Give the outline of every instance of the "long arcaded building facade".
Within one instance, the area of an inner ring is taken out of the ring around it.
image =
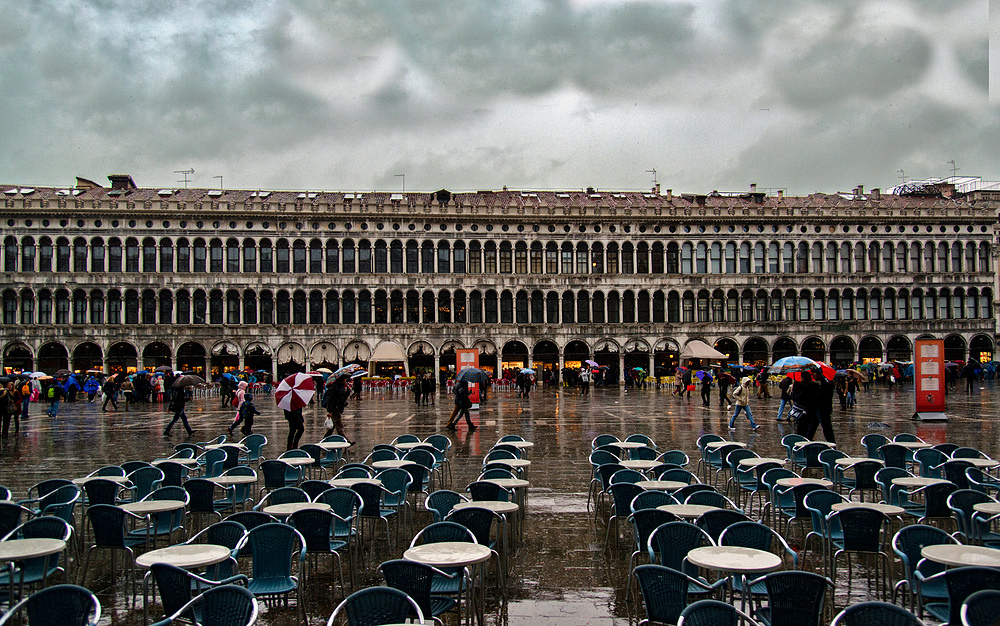
[[[4,369],[131,369],[167,365],[216,375],[223,369],[251,367],[276,373],[356,361],[431,370],[454,366],[456,348],[478,348],[484,367],[529,366],[558,369],[591,358],[616,370],[672,368],[687,341],[701,338],[742,363],[764,363],[796,352],[840,364],[861,360],[909,360],[917,337],[944,338],[949,359],[992,358],[997,328],[997,200],[982,192],[959,197],[946,185],[903,196],[862,191],[794,197],[760,192],[696,195],[650,192],[565,191],[483,191],[471,193],[365,193],[137,188],[129,175],[112,175],[107,187],[80,178],[75,187],[0,186],[3,213],[3,313],[0,337]]]

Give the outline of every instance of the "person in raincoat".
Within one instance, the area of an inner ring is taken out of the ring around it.
[[[89,403],[94,402],[96,395],[100,390],[100,384],[94,376],[89,376],[84,383],[84,391],[87,395]]]
[[[706,370],[701,380],[701,395],[704,407],[710,407],[711,391],[711,384],[713,380],[711,374]]]
[[[250,435],[252,431],[254,416],[261,413],[253,404],[253,396],[248,393],[244,395],[243,400],[238,409],[236,419],[227,429],[229,436],[232,436],[236,427],[242,423],[243,425],[240,431],[243,435]]]
[[[753,379],[750,377],[744,377],[739,385],[732,395],[733,403],[735,410],[729,422],[729,429],[734,430],[736,420],[741,410],[745,412],[746,416],[750,423],[753,430],[758,430],[759,426],[754,420],[750,406],[750,402],[753,392]]]

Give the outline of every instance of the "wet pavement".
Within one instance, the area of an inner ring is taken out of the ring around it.
[[[667,390],[633,390],[596,388],[586,397],[569,388],[538,390],[528,399],[517,399],[512,392],[495,392],[474,419],[481,428],[470,434],[463,424],[455,434],[442,429],[452,409],[449,396],[438,396],[437,406],[415,407],[411,396],[400,393],[365,393],[361,402],[353,401],[345,414],[346,429],[358,442],[356,456],[405,432],[422,437],[442,431],[452,436],[453,488],[459,492],[478,475],[482,457],[502,434],[519,434],[536,445],[530,451],[529,492],[523,542],[513,561],[506,603],[490,598],[487,617],[488,624],[631,624],[638,621],[635,602],[626,600],[625,591],[629,545],[624,539],[617,555],[603,552],[604,527],[587,510],[587,491],[591,473],[588,457],[594,436],[606,432],[623,438],[636,432],[650,436],[661,450],[681,449],[697,464],[696,439],[708,431],[742,441],[762,456],[786,456],[779,440],[790,428],[774,422],[778,399],[753,400],[752,409],[762,429],[753,433],[742,416],[734,432],[727,430],[729,413],[719,407],[714,393],[712,407],[702,408],[700,397],[677,399]],[[196,432],[189,440],[180,428],[168,439],[161,433],[170,416],[162,404],[133,406],[130,412],[101,413],[100,403],[64,403],[57,418],[46,417],[43,405],[34,404],[20,435],[0,442],[0,482],[21,499],[29,486],[47,478],[83,476],[99,466],[134,459],[149,460],[170,454],[175,443],[208,440],[223,433],[235,410],[219,408],[218,397],[197,397],[188,412]],[[913,410],[912,386],[859,392],[857,409],[834,412],[834,426],[841,450],[863,456],[860,438],[873,431],[888,435],[911,432],[932,443],[949,442],[976,447],[995,458],[1000,454],[1000,395],[993,381],[985,381],[970,395],[960,389],[948,396],[948,423],[919,423],[909,420]],[[141,624],[141,600],[137,611],[111,591],[107,557],[92,563],[87,585],[97,592],[105,608],[102,623]],[[341,598],[325,568],[307,584],[307,607],[311,624],[323,624]],[[254,430],[269,437],[265,455],[272,458],[283,451],[287,427],[272,398],[258,395],[256,403],[263,415],[257,417]],[[871,599],[864,579],[849,586],[840,580],[834,601],[838,610],[846,604]],[[312,407],[306,409],[307,425],[303,443],[320,440],[324,415]],[[265,609],[260,624],[295,624],[294,610]],[[364,581],[377,585],[377,574],[369,568]],[[417,527],[430,521],[422,512]]]

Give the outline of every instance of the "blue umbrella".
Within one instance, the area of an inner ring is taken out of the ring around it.
[[[135,373],[137,375],[142,375],[151,373],[147,370],[141,370]]]
[[[712,382],[713,379],[711,373],[703,370],[700,370],[695,373],[695,377],[704,382]]]
[[[820,366],[813,360],[803,356],[791,356],[780,359],[770,366],[770,373],[774,374],[779,373],[786,373],[799,372],[807,370],[819,370]]]
[[[228,372],[222,374],[223,377],[231,380],[235,380],[235,376]]]

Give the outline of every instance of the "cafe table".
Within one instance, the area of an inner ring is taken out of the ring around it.
[[[926,546],[921,549],[921,556],[931,561],[950,566],[960,567],[965,566],[1000,567],[1000,550],[981,546],[957,544],[942,544]]]
[[[620,465],[625,468],[644,472],[648,471],[662,464],[662,462],[654,460],[632,459],[621,460]]]
[[[149,569],[153,564],[167,564],[183,569],[196,569],[223,562],[230,557],[232,553],[230,549],[224,546],[212,544],[179,544],[150,551],[136,557],[136,564],[141,567]],[[143,589],[144,599],[143,614],[144,624],[148,624],[148,591],[150,571],[143,576]]]
[[[754,468],[760,465],[765,464],[776,463],[783,466],[787,461],[783,459],[768,457],[752,457],[739,460],[739,466],[746,468]]]
[[[635,441],[621,441],[608,444],[623,449],[637,449],[639,448],[652,447],[647,444],[643,442]]]
[[[667,512],[684,519],[696,519],[705,513],[711,511],[719,510],[718,507],[707,505],[685,504],[667,504],[656,507],[659,510]]]
[[[169,462],[177,463],[189,469],[196,468],[199,464],[198,459],[192,458],[174,457],[176,458],[163,458],[152,461],[152,465],[156,466],[162,463]]]
[[[932,444],[920,441],[915,442],[913,441],[892,441],[888,443],[901,446],[909,450],[913,451],[932,447]]]
[[[741,589],[748,590],[747,574],[761,574],[777,570],[782,567],[782,558],[770,552],[753,548],[734,546],[704,546],[690,550],[685,558],[690,563],[702,568],[719,572],[728,575],[740,575],[742,579]],[[746,608],[747,592],[742,595],[742,609]],[[729,578],[730,597],[733,596],[732,578]]]
[[[892,484],[909,489],[922,488],[933,485],[951,482],[944,479],[915,476],[905,476],[897,478],[891,480]]]
[[[221,443],[209,444],[202,447],[206,450],[221,449],[228,447],[234,447],[240,450],[240,452],[248,452],[249,448],[242,444],[238,443],[226,442]]]
[[[661,480],[642,480],[635,483],[638,486],[646,490],[666,491],[671,492],[689,485],[687,483],[679,481]]]
[[[991,469],[997,467],[1000,463],[996,460],[992,459],[974,458],[962,458],[954,460],[959,460],[967,462],[980,469]]]
[[[875,462],[880,465],[884,465],[884,461],[880,459],[875,459],[867,457],[841,457],[836,459],[835,460],[835,464],[844,468],[845,469],[862,462]]]
[[[485,623],[485,594],[483,588],[485,580],[485,569],[483,565],[495,553],[488,547],[474,542],[439,542],[423,544],[409,548],[403,554],[404,559],[421,563],[441,569],[467,567],[471,569],[470,575],[469,596],[466,609],[466,623],[472,625],[473,614],[480,626]]]
[[[790,488],[806,484],[817,485],[828,488],[833,486],[832,480],[813,478],[793,477],[789,477],[787,478],[782,478],[777,480],[775,484],[780,487],[786,488]]]
[[[71,481],[76,485],[81,486],[85,485],[87,482],[98,479],[109,480],[120,485],[125,485],[130,483],[129,479],[125,476],[84,476],[86,477],[75,478]]]
[[[734,441],[722,440],[724,441],[716,441],[708,442],[705,447],[709,450],[715,450],[724,446],[731,445],[735,445],[742,448],[748,447],[746,443]]]
[[[484,479],[485,482],[489,482],[514,492],[515,500],[520,506],[520,510],[519,515],[523,518],[526,506],[527,493],[527,489],[530,485],[529,480],[518,478],[502,478],[498,479]]]
[[[350,442],[346,441],[327,441],[325,442],[319,442],[315,444],[319,447],[325,450],[345,450],[351,447]]]
[[[517,538],[520,534],[518,529],[508,531],[508,525],[519,526],[513,523],[508,524],[508,516],[511,515],[513,520],[518,520],[519,507],[517,503],[505,501],[466,501],[457,503],[453,506],[452,510],[460,510],[470,508],[481,508],[491,511],[499,516],[502,528],[502,547],[501,556],[503,563],[505,573],[509,571],[507,565],[510,545],[509,536],[513,535]]]
[[[399,450],[411,450],[417,447],[431,445],[421,441],[417,441],[415,442],[405,442],[390,444],[395,448]]]
[[[17,596],[15,593],[14,586],[16,577],[15,569],[16,563],[29,559],[44,557],[43,572],[49,572],[49,557],[65,550],[67,544],[64,540],[52,538],[23,538],[0,541],[0,563],[6,563],[9,574],[9,601],[12,605],[15,597],[23,596],[23,570],[22,568]]]
[[[358,477],[346,477],[344,478],[334,478],[327,481],[332,487],[348,488],[349,489],[359,484],[379,485],[382,483],[378,479]]]
[[[313,510],[330,511],[332,507],[328,504],[319,502],[291,502],[271,505],[263,508],[262,511],[279,519],[286,518],[295,512],[303,510]]]
[[[156,543],[156,536],[154,526],[156,523],[153,517],[160,514],[169,513],[180,511],[182,516],[180,522],[183,523],[183,515],[186,505],[185,501],[168,499],[169,500],[158,500],[148,499],[135,502],[131,502],[120,505],[120,508],[132,514],[142,516],[146,518],[146,523],[149,529],[154,530],[149,536],[154,547]],[[171,520],[171,526],[173,526],[173,520]],[[166,540],[169,542],[169,535]]]
[[[835,448],[837,447],[836,443],[829,442],[825,441],[819,441],[808,440],[804,441],[798,441],[793,444],[793,450],[799,450],[805,446],[811,444],[821,444],[829,448]]]
[[[386,459],[384,460],[379,460],[371,462],[371,467],[378,469],[384,469],[401,468],[405,465],[415,463],[411,460],[397,459]]]

